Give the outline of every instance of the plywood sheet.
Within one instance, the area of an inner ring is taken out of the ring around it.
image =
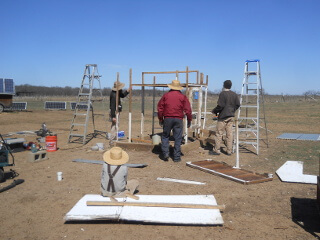
[[[235,181],[240,183],[247,184],[259,183],[269,181],[270,181],[274,178],[268,176],[268,174],[260,174],[252,172],[247,170],[241,169],[237,169],[227,164],[212,160],[202,160],[204,161],[188,162],[187,161],[187,166],[219,176]]]
[[[219,209],[168,208],[166,207],[148,207],[126,206],[87,206],[86,201],[110,201],[109,197],[104,197],[100,195],[87,194],[79,200],[76,204],[64,217],[65,221],[78,221],[101,220],[124,221],[142,222],[160,224],[196,225],[221,225],[224,223]],[[213,195],[138,195],[140,199],[136,200],[129,198],[116,198],[120,202],[127,202],[172,203],[195,204],[218,205]]]

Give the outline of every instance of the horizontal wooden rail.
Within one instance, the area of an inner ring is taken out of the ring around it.
[[[116,202],[96,201],[87,201],[87,206],[128,206],[147,207],[157,207],[176,208],[185,208],[204,209],[216,209],[223,210],[225,209],[225,205],[214,205],[194,204],[174,203],[160,203],[140,202]]]

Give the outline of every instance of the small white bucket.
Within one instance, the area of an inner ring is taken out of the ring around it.
[[[157,145],[161,143],[161,137],[158,135],[153,135],[152,137],[152,141],[153,145]]]
[[[104,143],[98,143],[96,144],[99,150],[99,151],[103,151],[104,149]]]
[[[62,179],[62,172],[57,172],[57,179],[58,181],[62,181],[63,177]]]

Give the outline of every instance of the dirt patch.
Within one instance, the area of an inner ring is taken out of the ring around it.
[[[30,112],[1,113],[0,118],[0,134],[29,130],[38,130],[44,121],[51,130],[58,134],[58,151],[48,153],[49,160],[33,163],[27,161],[27,151],[15,153],[16,165],[14,169],[25,182],[7,191],[0,193],[1,203],[0,207],[1,215],[0,221],[1,239],[53,239],[195,239],[313,239],[320,231],[313,226],[302,223],[303,219],[296,221],[293,217],[293,202],[300,212],[304,202],[315,205],[316,185],[283,183],[274,175],[274,181],[250,185],[244,185],[185,166],[186,162],[208,159],[208,158],[234,165],[236,156],[209,156],[207,149],[200,147],[194,148],[182,157],[182,163],[162,162],[156,153],[149,151],[128,150],[130,157],[130,163],[146,163],[149,167],[129,169],[129,179],[138,179],[140,183],[140,194],[180,194],[214,194],[218,204],[226,204],[226,209],[222,214],[225,224],[219,227],[147,225],[128,223],[87,223],[65,224],[62,218],[84,194],[99,194],[101,165],[73,162],[74,159],[102,160],[102,153],[89,150],[97,142],[108,142],[102,138],[96,138],[84,146],[77,144],[66,144],[72,117],[72,111],[51,111],[35,110]],[[241,167],[254,172],[263,173],[273,173],[287,160],[303,160],[308,174],[318,174],[319,142],[294,141],[280,140],[275,138],[284,132],[320,133],[320,116],[309,117],[311,124],[306,124],[301,112],[307,115],[308,108],[302,104],[293,106],[285,106],[285,112],[276,103],[268,104],[269,128],[272,132],[269,137],[269,148],[262,146],[260,156],[247,152],[241,152]],[[191,185],[161,181],[157,181],[156,177],[164,177],[204,182],[208,185]],[[126,116],[122,113],[122,130],[127,131]],[[11,178],[0,184],[1,189],[13,182]],[[59,171],[63,172],[63,181],[57,182],[57,175]],[[319,221],[319,216],[312,217],[309,213],[306,218],[312,219],[313,223]],[[320,111],[319,105],[309,105],[313,112]],[[35,136],[25,135],[26,141],[35,141]],[[300,112],[293,120],[292,116],[296,111]],[[140,128],[138,121],[133,129]],[[296,156],[299,152],[302,156]]]

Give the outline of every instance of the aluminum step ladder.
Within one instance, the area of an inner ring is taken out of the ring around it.
[[[101,86],[100,77],[101,77],[98,72],[97,64],[87,64],[85,68],[75,107],[68,140],[69,143],[74,142],[82,142],[82,144],[86,144],[90,140],[98,135],[102,135],[103,137],[107,137],[107,132],[105,131],[96,129],[95,118],[97,116],[102,116],[103,125],[106,130],[107,123],[107,119],[105,113],[106,109],[105,105],[106,101],[103,97]],[[99,102],[101,106],[102,114],[94,113],[93,102]],[[90,119],[90,114],[92,121],[93,133],[88,134],[88,127]]]
[[[238,146],[245,147],[252,146],[256,153],[259,154],[260,141],[262,141],[268,146],[268,132],[267,125],[265,117],[264,98],[264,94],[262,86],[260,67],[260,59],[254,59],[245,61],[244,77],[242,87],[240,99],[240,106],[237,117],[238,125],[237,132],[239,140],[238,141]],[[260,131],[261,128],[264,131]]]

